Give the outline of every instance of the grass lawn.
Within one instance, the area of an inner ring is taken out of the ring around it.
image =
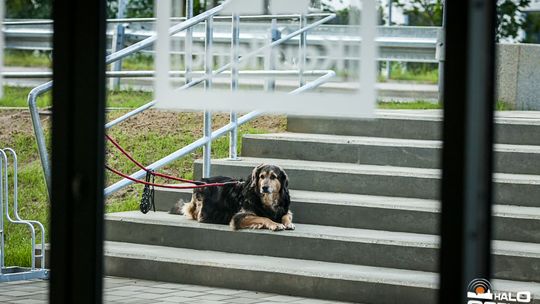
[[[381,109],[404,109],[417,110],[438,109],[442,109],[443,105],[440,103],[418,100],[420,101],[406,102],[379,102],[377,107]],[[505,111],[514,110],[508,104],[501,100],[498,100],[495,106],[495,111]]]
[[[52,67],[52,60],[50,56],[50,52],[45,52],[25,50],[5,50],[4,55],[4,66],[29,67]]]
[[[52,60],[51,53],[47,51],[12,50],[6,50],[4,53],[4,65],[12,67],[33,67],[52,68]],[[142,54],[134,54],[122,60],[122,68],[125,70],[154,70],[153,56]]]
[[[383,109],[415,109],[419,110],[426,109],[441,109],[442,105],[439,103],[424,101],[418,100],[420,101],[406,102],[379,102],[378,104],[378,108]]]

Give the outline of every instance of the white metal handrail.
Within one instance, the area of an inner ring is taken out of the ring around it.
[[[309,25],[304,24],[300,29],[286,36],[241,57],[233,57],[231,62],[214,71],[210,69],[212,56],[211,48],[212,42],[212,21],[215,15],[219,13],[230,0],[227,0],[222,4],[172,27],[169,30],[169,36],[188,29],[202,22],[206,22],[206,43],[207,47],[206,62],[207,68],[203,76],[195,80],[190,81],[176,90],[184,90],[205,81],[206,87],[210,87],[213,78],[238,64],[240,62],[283,43],[297,36],[305,39],[307,31],[334,18],[336,14],[324,15],[325,17]],[[213,132],[211,130],[211,112],[205,112],[204,137],[162,159],[148,166],[148,168],[154,170],[165,165],[178,158],[200,147],[204,147],[204,176],[208,175],[210,166],[210,145],[213,140],[230,132],[231,136],[230,149],[232,158],[236,157],[237,127],[262,114],[256,110],[236,119],[236,113],[231,113],[231,123]],[[28,97],[28,101],[39,153],[50,195],[50,169],[43,131],[39,118],[37,103],[37,97],[52,88],[52,80],[31,90]],[[157,40],[157,34],[107,56],[106,61],[109,64],[148,47]],[[323,76],[307,84],[303,84],[303,80],[306,73],[302,70],[305,62],[301,62],[299,72],[301,86],[289,94],[297,94],[316,87],[327,81],[335,75],[334,71],[319,71]],[[106,124],[107,129],[157,104],[154,100]],[[124,179],[105,189],[105,195],[110,194],[130,184],[130,180]],[[184,76],[188,79],[195,74],[191,70],[191,66],[187,64]],[[300,44],[301,59],[305,57],[305,41]],[[231,75],[232,83],[238,75],[232,68]],[[138,178],[142,177],[141,171],[134,173],[131,177]],[[251,71],[271,74],[275,72],[279,75],[279,71]]]
[[[253,111],[237,119],[237,124],[232,122],[212,132],[210,137],[206,137],[204,136],[190,144],[174,152],[168,156],[149,165],[145,168],[152,170],[156,170],[178,159],[203,146],[213,140],[225,135],[232,130],[260,116],[264,112],[258,111]],[[327,74],[289,93],[293,95],[301,93],[315,88],[325,83],[331,78],[335,76],[335,72],[330,70]],[[119,190],[124,187],[133,183],[133,181],[126,179],[124,179],[110,186],[105,189],[105,195],[109,195]],[[140,170],[130,176],[130,177],[138,179],[142,177],[146,174],[146,171]]]

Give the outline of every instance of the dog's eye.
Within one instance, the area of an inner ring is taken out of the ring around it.
[[[262,174],[258,177],[261,179],[264,179],[265,175],[264,177],[264,174]]]
[[[272,180],[276,178],[276,176],[275,175],[271,175],[270,178],[271,180],[272,178]]]

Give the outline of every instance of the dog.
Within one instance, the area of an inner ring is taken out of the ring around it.
[[[183,215],[190,219],[203,223],[228,224],[233,230],[246,229],[268,229],[273,231],[288,230],[294,230],[295,226],[292,221],[293,215],[290,209],[290,199],[288,187],[288,177],[285,171],[278,166],[263,164],[254,168],[252,172],[245,180],[241,180],[236,183],[230,183],[238,181],[231,177],[219,176],[200,179],[205,183],[229,183],[223,186],[215,187],[197,188],[193,190],[192,199],[187,203],[180,201],[172,208],[170,213]]]

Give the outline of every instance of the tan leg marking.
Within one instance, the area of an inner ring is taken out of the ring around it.
[[[250,215],[242,219],[239,225],[238,229],[268,229],[274,231],[278,231],[286,229],[283,224],[277,223],[268,218]]]
[[[288,211],[288,213],[282,217],[282,222],[286,229],[289,230],[293,230],[295,229],[295,225],[292,223],[293,215],[291,211]]]
[[[202,201],[197,199],[195,194],[194,196],[193,194],[192,199],[189,203],[184,204],[182,208],[182,213],[189,219],[196,220],[200,221],[200,216],[202,208]]]

